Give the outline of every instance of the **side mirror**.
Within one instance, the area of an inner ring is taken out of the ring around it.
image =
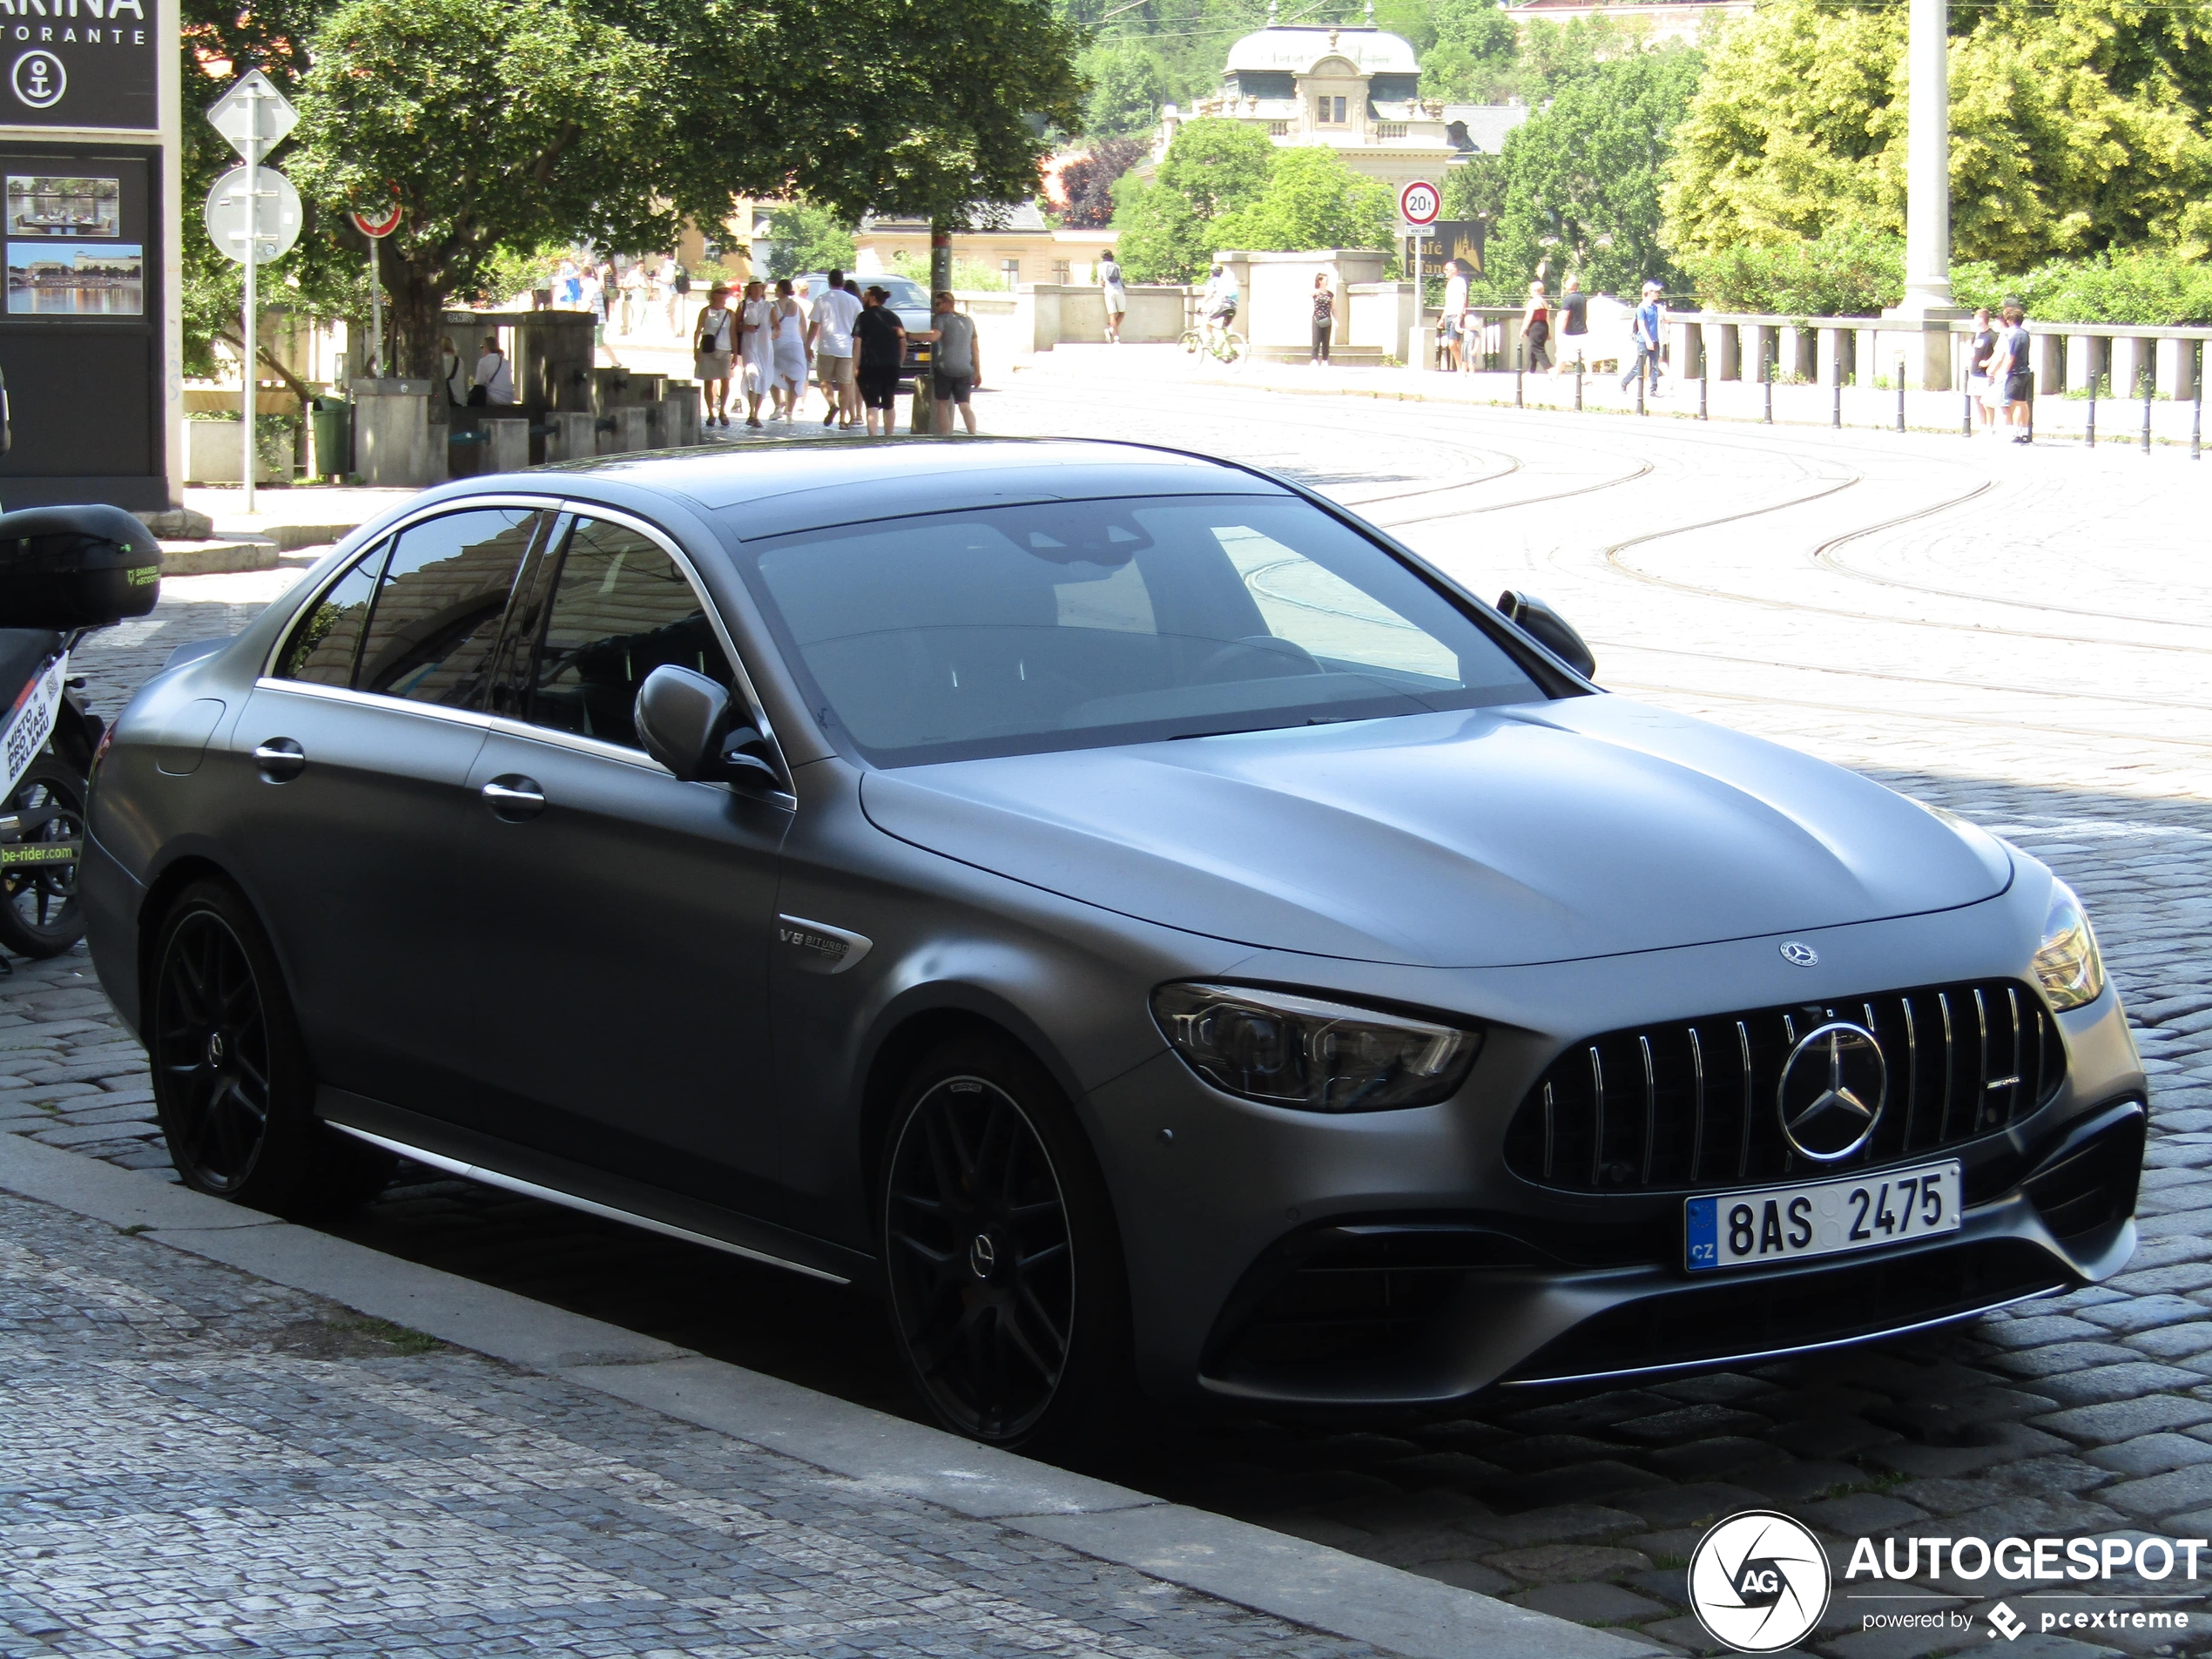
[[[105,625],[152,612],[158,598],[162,556],[155,535],[131,514],[107,504],[31,508],[0,515],[0,626],[64,631]]]
[[[740,723],[730,693],[716,681],[690,670],[665,664],[652,671],[640,687],[632,713],[641,743],[651,757],[684,781],[725,781],[763,788],[782,789],[782,777],[768,757],[766,739],[752,725]]]
[[[1595,678],[1595,661],[1593,651],[1574,627],[1542,600],[1516,590],[1506,590],[1497,601],[1497,609],[1508,619],[1585,678]]]

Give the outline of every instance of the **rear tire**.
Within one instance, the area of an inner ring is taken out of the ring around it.
[[[1092,1436],[1134,1399],[1126,1278],[1105,1186],[1065,1097],[1035,1059],[1007,1042],[958,1038],[934,1051],[912,1075],[891,1120],[876,1190],[891,1333],[909,1379],[943,1426],[993,1447],[1049,1447],[1065,1444],[1079,1428]]]
[[[314,1116],[314,1075],[273,948],[248,904],[226,883],[204,880],[185,889],[163,919],[152,956],[146,1034],[158,1114],[172,1160],[186,1186],[280,1215],[303,1218],[342,1212],[371,1198],[388,1179],[395,1161],[388,1154],[341,1136]]]
[[[0,842],[0,860],[12,851],[17,860],[56,843],[74,843],[79,853],[62,862],[0,862],[0,946],[28,958],[49,958],[65,953],[84,936],[84,926],[78,881],[85,825],[85,782],[83,776],[47,750],[36,758],[0,810],[19,818],[35,814],[43,820],[29,826],[17,841]]]

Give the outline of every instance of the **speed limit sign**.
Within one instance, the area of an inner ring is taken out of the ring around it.
[[[1440,215],[1441,205],[1440,192],[1435,185],[1422,179],[1407,183],[1401,190],[1399,202],[1401,218],[1410,226],[1425,226],[1434,223]]]

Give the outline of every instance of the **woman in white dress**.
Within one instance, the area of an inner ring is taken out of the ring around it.
[[[744,389],[747,401],[747,426],[758,428],[765,425],[759,415],[760,404],[774,378],[774,354],[771,307],[765,297],[765,282],[757,280],[747,284],[740,320]]]
[[[787,421],[793,419],[798,403],[803,399],[807,373],[807,356],[805,341],[806,320],[804,309],[795,296],[791,279],[779,280],[772,311],[773,320],[774,380],[772,389],[776,415]]]

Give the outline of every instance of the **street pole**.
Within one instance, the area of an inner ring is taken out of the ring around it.
[[[1898,314],[1920,317],[1951,307],[1948,93],[1947,34],[1949,0],[1910,0],[1907,49],[1908,118],[1905,287]]]
[[[2152,448],[2153,399],[2155,392],[2155,377],[2146,369],[2139,372],[2142,394],[2141,449],[2148,455]]]
[[[384,356],[380,266],[379,262],[379,239],[370,238],[368,257],[369,304],[371,314],[371,361],[367,366],[367,379],[382,379]]]
[[[258,467],[256,351],[258,341],[257,293],[261,98],[258,83],[247,86],[248,132],[245,158],[246,207],[242,314],[241,443],[244,513],[250,517],[255,513],[255,487]]]

